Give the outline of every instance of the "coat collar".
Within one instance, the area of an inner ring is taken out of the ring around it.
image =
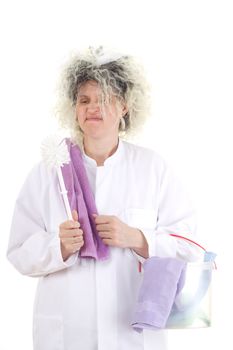
[[[123,142],[119,137],[118,142],[118,146],[116,150],[111,156],[106,159],[103,166],[109,166],[113,165],[118,162],[119,162],[121,158],[122,160],[124,148],[123,143]],[[97,164],[95,160],[87,155],[85,153],[83,145],[81,149],[83,157],[84,163],[92,167],[97,167]]]

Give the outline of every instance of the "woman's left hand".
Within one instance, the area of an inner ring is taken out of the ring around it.
[[[131,227],[124,223],[118,218],[116,216],[98,215],[94,215],[97,230],[102,240],[106,245],[118,247],[123,248],[131,248],[135,250],[135,251],[140,250],[144,250],[148,247],[147,242],[142,232],[135,228]]]

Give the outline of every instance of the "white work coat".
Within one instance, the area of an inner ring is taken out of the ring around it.
[[[111,247],[109,260],[103,261],[96,261],[92,259],[80,259],[77,252],[64,262],[61,256],[59,234],[59,225],[68,219],[60,192],[56,171],[47,169],[42,161],[33,168],[23,186],[16,203],[12,224],[8,252],[8,258],[18,271],[25,275],[39,278],[34,307],[33,334],[34,350],[165,350],[163,331],[146,331],[138,333],[132,329],[131,322],[143,274],[138,271],[138,256],[130,249]],[[119,140],[117,151],[105,161],[104,166],[97,166],[95,161],[83,153],[84,163],[94,196],[99,215],[114,215],[130,226],[140,229],[148,240],[150,256],[159,256],[180,257],[188,261],[196,260],[196,250],[186,243],[169,236],[170,233],[189,235],[195,231],[193,211],[187,198],[179,183],[169,170],[162,158],[153,151]]]

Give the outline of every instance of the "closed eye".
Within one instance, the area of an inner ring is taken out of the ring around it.
[[[77,103],[81,104],[85,104],[89,102],[90,100],[91,99],[87,96],[82,94],[80,95],[78,95],[77,98]]]

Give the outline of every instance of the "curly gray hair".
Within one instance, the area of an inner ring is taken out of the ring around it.
[[[113,94],[119,101],[123,101],[127,106],[128,112],[121,120],[119,127],[119,133],[126,136],[138,130],[144,124],[149,112],[150,102],[150,89],[145,77],[145,73],[142,65],[131,56],[124,55],[109,57],[105,58],[105,53],[102,46],[96,49],[90,48],[80,54],[74,54],[63,68],[58,87],[58,97],[56,105],[56,114],[62,126],[69,129],[74,142],[79,143],[82,139],[82,132],[76,120],[75,113],[78,93],[81,86],[89,80],[94,80],[100,85],[102,93],[101,103],[107,103]]]

